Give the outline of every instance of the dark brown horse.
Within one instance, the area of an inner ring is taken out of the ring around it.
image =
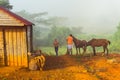
[[[95,56],[96,54],[96,53],[95,47],[101,47],[102,46],[104,51],[103,51],[105,55],[105,51],[107,51],[107,56],[108,54],[108,50],[109,52],[108,48],[108,44],[110,44],[110,41],[106,39],[90,39],[92,40],[88,41],[87,46],[91,46],[93,48],[93,52]]]
[[[80,48],[84,49],[83,50],[83,54],[84,53],[86,52],[87,42],[86,40],[79,40],[73,36],[71,37],[73,37],[73,41],[75,45],[76,49],[76,53],[78,56],[78,48],[79,50],[79,54],[80,52]]]

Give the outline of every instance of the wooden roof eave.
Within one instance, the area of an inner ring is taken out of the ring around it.
[[[33,23],[21,17],[22,16],[17,15],[14,13],[2,7],[0,7],[1,11],[2,10],[13,17],[21,22],[26,26],[28,26],[35,25]],[[12,26],[13,26],[13,25],[12,24]]]

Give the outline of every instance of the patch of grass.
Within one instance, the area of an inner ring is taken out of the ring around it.
[[[43,53],[45,53],[49,55],[56,55],[54,49],[54,47],[40,47],[40,49],[41,49]],[[58,55],[62,55],[66,54],[67,48],[64,46],[60,47],[59,46]],[[74,47],[73,50],[73,56],[76,52],[75,48]]]

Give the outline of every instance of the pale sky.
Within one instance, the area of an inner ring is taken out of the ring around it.
[[[51,16],[59,16],[68,17],[70,20],[70,24],[76,26],[81,26],[85,32],[93,32],[93,33],[102,31],[103,33],[106,32],[112,32],[116,30],[116,27],[120,21],[120,0],[10,0],[10,4],[13,5],[13,11],[27,10],[25,11],[33,13],[44,12],[49,12],[47,13]]]

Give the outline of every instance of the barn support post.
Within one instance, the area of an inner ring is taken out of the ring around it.
[[[33,33],[32,28],[33,30],[32,26],[28,26],[27,29],[27,36],[26,34],[27,38],[27,43],[28,49],[27,47],[28,52],[32,52],[33,50]]]
[[[28,44],[28,28],[26,26],[26,37],[27,49],[27,65],[29,69],[29,58],[28,51],[29,53]]]
[[[27,52],[29,52],[28,43],[28,30],[26,26],[26,38],[27,48]]]
[[[33,50],[33,28],[34,27],[30,26],[30,52],[34,51]]]
[[[33,30],[32,26],[28,26],[26,29],[27,35],[26,33],[27,39],[26,38],[27,41],[27,52],[32,52],[33,50]],[[29,63],[30,59],[29,61],[29,55],[27,54],[28,67],[29,67]]]
[[[5,66],[9,65],[7,63],[8,59],[7,61],[7,56],[6,45],[5,32],[4,28],[3,30],[3,39],[4,43],[3,41],[4,45],[3,43],[4,47],[4,62]]]

